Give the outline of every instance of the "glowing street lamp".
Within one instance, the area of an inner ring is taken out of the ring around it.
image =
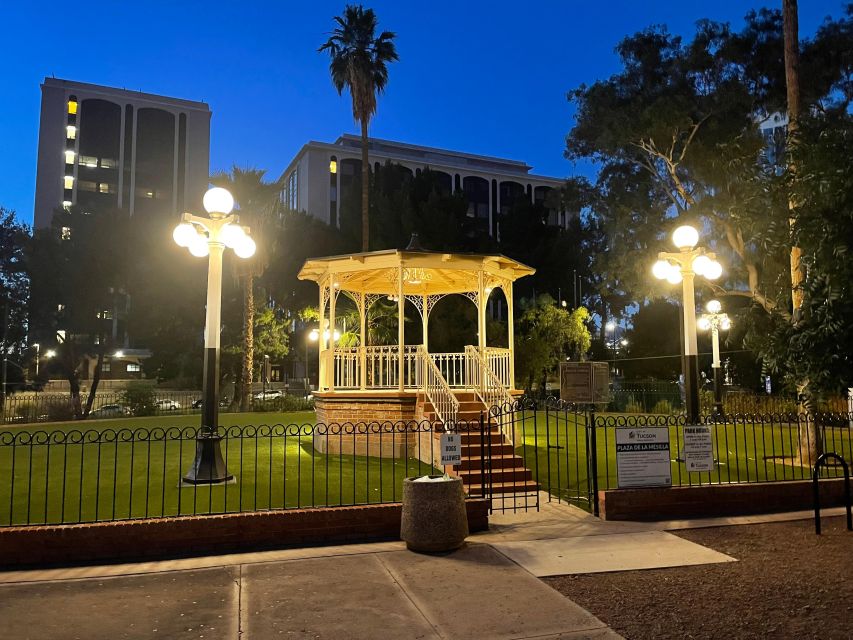
[[[197,439],[196,456],[191,469],[184,477],[185,481],[193,484],[226,482],[234,477],[227,472],[221,453],[220,444],[221,437],[217,434],[219,399],[219,355],[220,343],[222,268],[223,253],[226,247],[233,249],[239,258],[250,258],[255,252],[256,246],[249,234],[249,228],[240,226],[238,216],[231,213],[234,203],[232,195],[225,189],[217,187],[208,190],[203,197],[203,206],[210,216],[205,218],[184,212],[181,223],[173,231],[173,238],[178,245],[186,248],[196,257],[208,257],[208,269],[204,366],[204,381],[202,405],[201,430]]]
[[[715,280],[722,275],[722,267],[715,259],[715,255],[697,246],[699,239],[699,233],[693,226],[683,225],[674,230],[672,240],[679,252],[659,252],[657,261],[652,268],[653,275],[672,284],[682,283],[684,337],[683,354],[683,370],[688,423],[697,423],[699,418],[698,353],[696,330],[696,316],[694,290],[694,275],[704,276],[707,280]]]
[[[716,300],[710,300],[706,306],[707,314],[703,314],[698,320],[698,328],[705,331],[710,329],[712,338],[712,363],[714,383],[715,406],[714,411],[714,416],[723,416],[721,364],[719,354],[719,330],[728,331],[731,326],[731,321],[726,313],[721,312],[721,303]]]

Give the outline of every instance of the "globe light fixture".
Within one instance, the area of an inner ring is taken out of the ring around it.
[[[249,235],[249,228],[240,226],[238,216],[232,213],[234,200],[229,190],[219,187],[208,189],[201,202],[210,217],[203,217],[184,212],[181,222],[173,231],[173,240],[180,246],[187,248],[193,256],[201,258],[209,256],[208,267],[204,369],[204,387],[202,404],[201,429],[197,437],[196,456],[191,469],[184,475],[184,481],[191,484],[210,484],[226,482],[234,477],[226,470],[220,447],[221,438],[218,434],[219,382],[219,359],[222,291],[222,263],[225,249],[230,247],[240,259],[250,258],[256,251],[256,243]]]
[[[721,303],[717,300],[710,300],[706,305],[707,314],[703,314],[698,320],[698,327],[704,331],[710,330],[712,341],[712,365],[714,376],[714,384],[715,404],[714,413],[715,417],[722,417],[724,413],[722,397],[722,381],[719,348],[719,331],[731,329],[731,322],[727,314],[723,313]]]
[[[666,281],[673,285],[682,284],[684,338],[683,351],[683,373],[687,403],[687,419],[689,424],[696,424],[699,419],[698,352],[696,332],[697,326],[694,291],[694,279],[697,275],[713,281],[722,275],[722,265],[715,260],[715,255],[697,246],[699,242],[699,233],[693,226],[683,225],[675,229],[672,235],[672,242],[680,250],[676,252],[660,252],[651,272],[657,279]],[[700,328],[703,328],[704,321],[700,320]]]
[[[675,246],[680,249],[691,249],[698,244],[699,236],[698,231],[693,227],[689,225],[682,225],[675,229],[672,235],[672,240]]]

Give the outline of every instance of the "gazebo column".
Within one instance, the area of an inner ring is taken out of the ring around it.
[[[509,385],[510,389],[515,389],[514,368],[514,312],[513,289],[513,283],[510,281],[507,285],[507,289],[505,289],[505,295],[507,302],[508,347],[510,352],[509,357]]]
[[[481,357],[485,358],[486,336],[486,323],[485,319],[486,313],[486,302],[484,273],[481,269],[478,274],[478,302],[477,306],[478,316],[478,346]]]
[[[422,342],[425,351],[428,353],[428,318],[429,314],[428,303],[428,298],[427,294],[422,294],[422,333],[423,337]]]
[[[362,292],[359,296],[360,324],[360,347],[359,351],[360,365],[360,389],[365,391],[367,378],[366,371],[366,328],[367,306],[367,298],[366,294]]]
[[[329,390],[334,391],[335,385],[335,361],[334,357],[335,343],[335,339],[334,335],[335,329],[335,317],[337,293],[334,284],[334,274],[332,274],[329,283],[330,316],[329,321],[329,338],[328,368]]]
[[[325,283],[321,281],[320,286],[319,308],[320,312],[319,320],[318,353],[318,389],[322,390],[327,387],[326,378],[325,355],[326,344],[325,335],[326,326],[325,319]]]
[[[405,369],[404,352],[405,341],[404,330],[404,321],[405,299],[403,293],[403,268],[401,265],[398,269],[397,293],[398,299],[398,391],[404,391],[404,373]]]

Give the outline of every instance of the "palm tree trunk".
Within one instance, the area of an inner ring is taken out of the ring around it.
[[[253,276],[249,273],[244,280],[244,300],[243,351],[241,383],[241,395],[240,404],[241,410],[250,410],[250,395],[252,390],[253,376],[253,360],[254,338],[253,334],[254,320]]]
[[[362,251],[365,252],[369,251],[369,182],[368,135],[368,123],[367,118],[362,118],[361,123],[362,163]]]

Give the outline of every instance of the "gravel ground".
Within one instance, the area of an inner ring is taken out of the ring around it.
[[[552,587],[587,609],[629,640],[676,638],[791,638],[853,639],[853,532],[847,532],[844,517],[833,517],[822,520],[823,536],[814,535],[814,520],[698,529],[673,532],[678,536],[734,557],[739,562],[662,569],[553,577],[543,579]]]

